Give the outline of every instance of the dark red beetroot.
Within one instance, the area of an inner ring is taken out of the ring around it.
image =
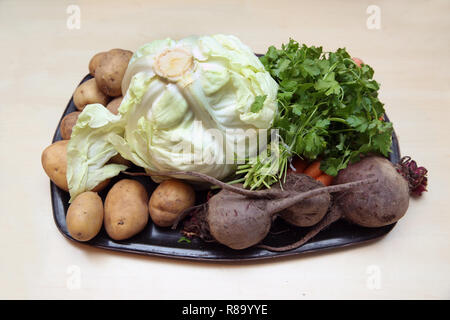
[[[371,178],[376,178],[376,183],[361,185],[357,188],[340,192],[336,195],[334,203],[331,209],[319,224],[316,225],[310,232],[297,242],[290,245],[278,248],[262,245],[260,247],[273,251],[285,251],[294,249],[304,244],[322,230],[342,217],[355,224],[366,227],[378,227],[391,224],[397,221],[404,216],[408,208],[409,202],[409,191],[408,184],[404,178],[398,173],[392,163],[384,158],[376,156],[371,156],[363,159],[357,163],[349,165],[346,169],[340,171],[334,182],[338,185],[346,184],[355,181]]]
[[[269,231],[274,217],[277,213],[305,200],[327,193],[340,192],[364,185],[376,182],[375,178],[362,180],[344,184],[318,188],[304,192],[295,192],[277,189],[269,189],[261,191],[252,191],[236,186],[229,185],[206,175],[193,172],[167,172],[150,175],[189,175],[198,177],[223,188],[220,192],[212,196],[205,205],[200,208],[198,225],[206,223],[207,227],[202,226],[198,229],[209,230],[210,234],[216,241],[234,249],[244,249],[259,243],[266,237]],[[310,177],[303,175],[293,175],[301,183]]]
[[[323,193],[315,197],[306,199],[286,209],[279,213],[279,217],[295,226],[304,227],[312,226],[318,223],[326,214],[331,204],[331,197],[329,193]],[[302,175],[301,180],[294,174],[287,175],[285,183],[283,185],[283,190],[290,192],[303,192],[322,187],[324,186],[322,183],[306,175]],[[280,188],[277,184],[274,188]]]

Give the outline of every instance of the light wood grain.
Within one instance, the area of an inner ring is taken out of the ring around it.
[[[222,1],[0,1],[0,149],[2,155],[0,169],[0,298],[64,298],[222,299],[231,298],[237,299],[384,298],[450,299],[450,214],[449,210],[450,70],[450,5],[449,1]],[[385,238],[369,245],[272,261],[251,263],[201,263],[115,253],[69,242],[58,231],[53,221],[48,180],[40,164],[41,151],[49,144],[64,107],[80,79],[87,73],[89,60],[95,53],[116,47],[134,50],[146,42],[165,37],[181,38],[193,34],[211,34],[216,33],[235,34],[257,52],[264,52],[270,44],[279,45],[291,37],[301,42],[324,46],[328,51],[344,46],[353,54],[373,66],[376,79],[382,84],[380,94],[399,137],[402,153],[411,155],[429,169],[430,191],[420,199],[412,201],[408,213]],[[368,30],[366,8],[373,3],[381,8],[381,30]],[[81,10],[81,29],[69,30],[66,26],[68,4],[77,4]],[[80,282],[73,281],[78,274]],[[380,282],[373,281],[378,275]]]

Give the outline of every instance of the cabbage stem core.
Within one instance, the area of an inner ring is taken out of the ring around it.
[[[181,48],[176,48],[172,49],[169,49],[163,52],[157,57],[154,65],[154,69],[155,73],[164,78],[172,81],[176,81],[180,77],[186,72],[192,68],[193,64],[193,57],[190,53],[185,50]]]

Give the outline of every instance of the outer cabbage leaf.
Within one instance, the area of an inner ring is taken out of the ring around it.
[[[115,147],[108,141],[110,136],[119,135],[123,135],[123,122],[120,117],[113,114],[100,104],[92,104],[85,107],[72,131],[72,135],[67,148],[67,179],[72,201],[81,192],[95,188],[98,184],[107,179],[116,176],[120,171],[125,170],[127,166],[116,164],[106,164],[110,158],[117,154]]]

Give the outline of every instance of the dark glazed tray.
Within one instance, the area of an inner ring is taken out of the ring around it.
[[[156,227],[149,218],[149,223],[144,230],[137,235],[127,240],[121,241],[115,241],[109,238],[103,227],[96,237],[84,244],[116,251],[130,252],[140,254],[195,260],[220,261],[237,261],[273,258],[358,244],[379,238],[391,231],[395,224],[377,228],[366,228],[350,224],[342,220],[335,223],[301,247],[287,252],[273,252],[258,248],[250,248],[243,250],[233,250],[217,243],[206,243],[199,239],[192,239],[191,243],[177,242],[182,235],[179,230]],[[290,226],[277,218],[270,233],[263,242],[273,246],[282,246],[296,241],[310,229]],[[51,192],[54,220],[60,232],[66,237],[74,241],[79,242],[72,238],[68,232],[65,220],[66,213],[69,205],[69,194],[59,188],[51,181]],[[396,163],[400,160],[400,152],[397,138],[394,131],[392,141],[392,152],[390,156],[391,162]],[[136,179],[144,185],[150,194],[157,185],[147,177],[131,177],[127,175],[126,178]],[[104,200],[107,193],[114,183],[126,176],[122,174],[115,177],[106,189],[99,193]],[[67,114],[77,110],[71,98],[61,118]],[[60,134],[59,123],[52,141],[54,142],[62,139]],[[205,194],[199,192],[197,201],[201,202],[205,200]],[[93,77],[89,75],[83,79],[81,83]]]

